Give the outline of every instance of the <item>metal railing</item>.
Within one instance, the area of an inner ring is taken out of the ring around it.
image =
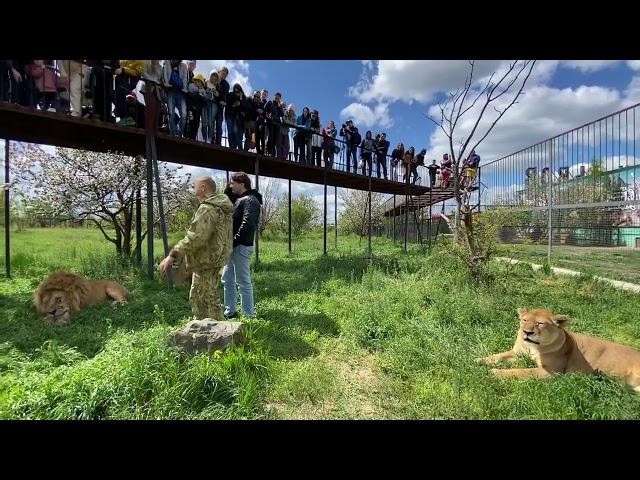
[[[17,82],[4,60],[0,60],[0,101],[9,101],[33,108],[113,123],[129,128],[144,128],[144,103],[138,98],[133,98],[129,95],[142,81],[140,76],[130,76],[124,72],[114,75],[120,66],[117,60],[44,60],[42,65],[31,64],[19,66],[21,81]],[[427,169],[421,165],[405,167],[401,162],[394,162],[390,156],[391,143],[386,153],[350,144],[339,138],[325,139],[321,147],[301,159],[295,148],[297,142],[287,134],[281,133],[282,122],[278,119],[268,119],[264,130],[287,136],[273,143],[286,142],[284,152],[274,148],[264,154],[293,162],[329,168],[334,170],[383,178],[386,173],[389,180],[399,183],[406,183],[406,173],[411,184],[428,186]],[[258,133],[254,125],[251,129],[251,119],[242,120],[241,132],[235,129],[233,141],[229,141],[229,128],[225,112],[222,116],[223,134],[215,143],[228,148],[237,148],[256,153],[258,145],[251,145],[252,134]],[[203,141],[201,125],[201,112],[198,108],[198,100],[183,92],[187,106],[187,111],[183,131],[178,134],[194,141]],[[304,137],[305,148],[311,144],[310,136],[320,132],[296,125],[287,125],[290,130]],[[166,101],[161,106],[158,130],[169,133],[169,114]],[[354,152],[355,161],[349,155],[350,151]],[[179,116],[178,108],[171,114]],[[156,84],[161,89],[166,88]]]

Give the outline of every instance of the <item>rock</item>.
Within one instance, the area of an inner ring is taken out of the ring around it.
[[[208,318],[206,319],[190,321],[185,327],[170,333],[168,340],[170,345],[178,348],[183,352],[189,355],[193,355],[206,352],[210,353],[219,350],[223,350],[228,344],[238,345],[243,343],[245,339],[243,323],[239,322],[218,321]]]

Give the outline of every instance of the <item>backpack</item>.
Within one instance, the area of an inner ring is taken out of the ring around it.
[[[179,73],[179,68],[178,70],[174,70],[172,69],[171,75],[169,81],[170,85],[178,89],[178,90],[182,90],[184,86],[183,80],[182,79]]]

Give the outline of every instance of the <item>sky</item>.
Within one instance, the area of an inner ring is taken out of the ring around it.
[[[425,115],[438,115],[437,102],[448,92],[463,87],[469,67],[468,60],[368,60],[362,61],[292,60],[198,60],[196,70],[205,74],[224,65],[230,69],[229,83],[241,83],[246,93],[266,88],[271,99],[276,91],[281,92],[285,103],[295,105],[297,114],[306,106],[318,110],[322,125],[333,119],[337,126],[351,118],[363,135],[368,129],[374,133],[386,132],[392,148],[401,140],[407,147],[414,146],[416,150],[427,148],[427,159],[440,158],[447,150],[447,139]],[[640,60],[538,60],[522,97],[504,116],[478,149],[484,163],[491,161],[625,107],[640,102]],[[508,60],[476,61],[476,79],[485,81],[493,71],[501,72],[509,64]],[[293,195],[303,192],[322,202],[322,186],[294,182]],[[184,167],[195,175],[217,173],[194,167]],[[329,198],[329,218],[333,218],[333,193]],[[461,132],[469,131],[469,123],[462,122]],[[283,180],[281,190],[286,193],[286,184]],[[484,121],[479,128],[488,126]],[[493,120],[489,113],[487,121]]]

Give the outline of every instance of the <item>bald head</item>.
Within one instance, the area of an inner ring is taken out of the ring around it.
[[[211,194],[216,192],[216,184],[214,180],[209,176],[201,176],[196,179],[194,183],[195,194],[200,198],[203,198]]]

